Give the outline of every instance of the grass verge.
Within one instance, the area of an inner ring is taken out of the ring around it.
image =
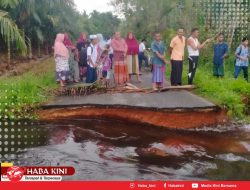
[[[196,94],[204,97],[208,99],[218,105],[228,110],[228,115],[235,118],[247,120],[250,123],[250,116],[249,118],[250,110],[250,83],[246,82],[243,77],[243,72],[239,78],[240,79],[235,80],[233,76],[234,70],[234,57],[232,56],[226,60],[225,65],[225,74],[224,78],[218,78],[213,76],[213,66],[212,61],[208,60],[200,60],[196,75],[194,82],[197,88],[195,91]],[[184,64],[183,79],[183,83],[187,85],[188,64],[186,60]],[[169,79],[170,66],[168,67],[167,75]]]
[[[38,108],[41,103],[48,101],[52,94],[48,93],[53,89],[56,89],[57,87],[54,76],[54,62],[52,57],[46,60],[39,63],[29,71],[23,74],[18,76],[8,77],[0,77],[0,120],[5,120],[28,119],[35,119],[34,110]]]

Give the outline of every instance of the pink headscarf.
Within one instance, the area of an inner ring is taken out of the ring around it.
[[[71,40],[70,39],[68,34],[66,32],[64,35],[64,42],[63,42],[66,47],[70,47],[74,46]]]
[[[80,32],[80,37],[78,38],[77,43],[82,43],[86,41],[86,34],[82,32],[81,34]]]
[[[137,55],[139,52],[139,45],[137,40],[136,39],[133,33],[131,32],[129,32],[127,36],[126,41],[128,48],[128,50],[127,54],[130,55]],[[131,33],[133,36],[132,40],[131,38],[130,40],[129,36]]]
[[[119,39],[115,37],[114,37],[111,42],[111,47],[112,47],[114,51],[123,52],[127,52],[127,48],[128,48],[126,43],[124,39],[120,38]]]
[[[54,57],[58,56],[57,55],[67,58],[69,58],[69,55],[68,50],[64,44],[65,35],[60,33],[58,34],[57,35],[55,40],[54,49]]]

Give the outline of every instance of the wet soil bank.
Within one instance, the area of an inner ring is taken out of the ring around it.
[[[229,119],[227,115],[225,110],[223,110],[218,107],[214,108],[190,109],[149,109],[132,107],[100,106],[80,106],[78,107],[74,107],[56,108],[39,110],[37,113],[41,121],[51,122],[56,121],[64,120],[83,119],[104,119],[119,120],[137,123],[153,125],[159,127],[179,129],[185,129],[198,128],[206,126],[215,126],[219,124],[224,124],[229,122]]]

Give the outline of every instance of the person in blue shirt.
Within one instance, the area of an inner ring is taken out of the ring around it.
[[[223,77],[224,75],[224,61],[228,54],[228,46],[224,41],[224,35],[221,33],[218,35],[217,42],[214,46],[214,51],[213,64],[214,62],[213,71],[213,75],[217,77]]]
[[[157,90],[164,87],[165,76],[165,72],[166,70],[165,66],[167,62],[165,59],[165,55],[166,49],[164,44],[161,40],[161,34],[158,32],[156,32],[154,38],[155,36],[155,39],[151,46],[151,48],[154,54],[152,61],[153,66],[152,77],[153,89],[156,90]]]
[[[248,81],[248,75],[249,57],[249,48],[248,46],[249,42],[247,37],[244,37],[241,44],[237,49],[235,53],[236,59],[235,70],[234,75],[235,79],[237,79],[241,71],[242,69],[243,71],[245,80]]]

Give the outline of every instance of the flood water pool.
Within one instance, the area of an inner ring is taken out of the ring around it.
[[[16,165],[25,166],[74,166],[76,170],[75,176],[64,177],[65,180],[178,180],[250,180],[250,126],[222,126],[185,131],[160,129],[155,127],[116,121],[90,120],[76,120],[72,121],[65,121],[58,124],[31,124],[22,122],[17,125],[3,126],[0,129],[0,161],[13,161]]]

